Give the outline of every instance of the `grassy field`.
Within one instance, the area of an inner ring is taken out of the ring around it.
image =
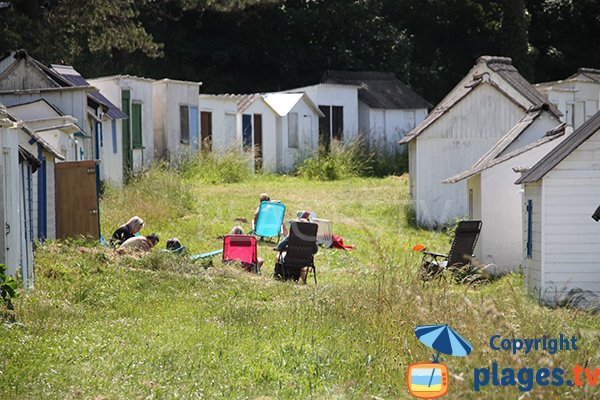
[[[413,335],[416,324],[449,324],[472,343],[475,351],[466,358],[441,356],[451,373],[449,398],[536,398],[593,399],[598,391],[595,387],[535,387],[527,395],[516,387],[487,386],[477,393],[473,391],[474,369],[488,367],[496,360],[500,368],[572,367],[577,363],[600,368],[600,318],[584,312],[541,307],[523,294],[521,276],[516,274],[479,286],[458,285],[445,280],[423,284],[418,277],[419,255],[410,250],[419,241],[434,250],[447,251],[451,239],[447,234],[410,228],[405,216],[409,185],[405,176],[380,179],[358,178],[332,182],[312,182],[298,178],[266,176],[249,178],[234,184],[205,184],[193,170],[183,175],[167,169],[154,169],[128,186],[123,192],[107,191],[100,206],[104,236],[133,215],[140,215],[147,223],[142,233],[156,232],[161,238],[160,249],[167,238],[177,236],[194,254],[221,247],[219,236],[228,233],[237,218],[251,219],[261,191],[285,202],[291,219],[296,210],[309,209],[333,222],[334,231],[357,248],[353,251],[321,249],[316,257],[319,286],[276,282],[270,277],[275,254],[270,243],[259,243],[259,255],[267,259],[260,277],[214,260],[213,264],[191,263],[185,258],[156,251],[142,258],[132,258],[84,242],[47,243],[37,248],[35,291],[23,292],[15,302],[15,323],[4,314],[0,328],[0,399],[408,399],[405,370],[410,363],[428,361],[432,353]],[[561,333],[579,336],[579,350],[552,354],[540,351],[526,355],[490,350],[489,338],[496,333],[506,337],[556,337]]]

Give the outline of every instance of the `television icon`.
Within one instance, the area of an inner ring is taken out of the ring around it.
[[[438,363],[414,363],[409,366],[407,373],[407,385],[410,393],[415,397],[425,399],[429,399],[441,397],[447,394],[448,390],[448,369],[446,365]]]

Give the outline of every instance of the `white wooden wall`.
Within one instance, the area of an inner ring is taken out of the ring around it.
[[[356,88],[351,86],[321,84],[300,89],[304,91],[317,107],[321,105],[338,106],[343,106],[344,142],[350,142],[356,139],[360,128],[358,118],[359,111],[358,104],[358,93]]]
[[[524,110],[516,105],[495,89],[489,85],[481,85],[429,127],[427,131],[417,138],[416,155],[416,167],[418,176],[415,187],[417,219],[421,225],[432,226],[449,224],[456,218],[468,215],[467,186],[464,181],[452,185],[442,184],[442,180],[468,169],[504,135],[524,114]]]
[[[281,158],[278,164],[280,166],[278,172],[288,172],[292,170],[296,164],[314,153],[318,148],[318,115],[308,105],[305,101],[301,100],[290,110],[287,116],[281,117],[281,134],[280,139],[281,153]],[[298,127],[298,148],[289,148],[289,125],[290,123],[289,116],[292,112],[297,115]]]
[[[543,295],[549,302],[565,294],[572,288],[579,288],[592,291],[600,296],[600,269],[597,264],[600,259],[600,223],[595,222],[591,216],[600,203],[600,130],[557,165],[543,180],[544,217],[542,251],[542,269],[544,290]]]
[[[240,114],[247,115],[262,114],[262,159],[263,171],[268,172],[276,172],[277,166],[277,121],[278,117],[274,111],[260,98],[258,98],[245,110]],[[254,118],[252,118],[252,125],[253,143],[254,141]],[[242,129],[240,122],[240,130]]]
[[[542,256],[542,231],[543,223],[542,219],[543,201],[543,189],[541,181],[534,183],[529,183],[524,185],[524,192],[522,206],[522,235],[523,239],[522,252],[524,263],[524,284],[527,291],[535,297],[540,299],[543,295]],[[532,200],[532,256],[527,258],[528,217],[527,206],[528,200]]]
[[[199,95],[199,102],[200,112],[210,112],[212,117],[213,151],[221,152],[234,148],[241,150],[242,145],[241,136],[238,137],[237,118],[236,119],[237,109],[237,101],[234,97],[203,95]]]
[[[157,102],[153,107],[154,136],[153,140],[155,144],[160,144],[161,148],[156,148],[155,157],[162,157],[167,156],[170,163],[174,165],[178,165],[184,156],[194,153],[193,147],[191,143],[187,144],[181,143],[180,106],[185,105],[192,107],[199,107],[199,96],[198,98],[199,85],[188,84],[183,82],[168,80],[162,80],[153,83],[153,101]],[[200,131],[200,109],[198,112],[198,135],[200,140],[201,136]]]

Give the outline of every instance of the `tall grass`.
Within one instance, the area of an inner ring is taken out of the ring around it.
[[[196,156],[189,158],[183,162],[181,166],[182,176],[188,179],[194,179],[205,183],[216,184],[226,184],[242,182],[247,179],[252,175],[252,155],[248,152],[241,152],[238,146],[230,148],[223,152],[203,151]]]
[[[418,273],[420,255],[409,250],[418,241],[435,251],[448,249],[451,235],[415,229],[408,225],[402,208],[409,195],[406,176],[383,179],[363,178],[331,182],[310,182],[294,177],[258,177],[233,185],[204,184],[192,173],[184,179],[176,170],[158,166],[137,179],[121,193],[108,191],[101,203],[103,224],[114,226],[136,213],[148,221],[145,229],[180,237],[192,250],[211,250],[223,242],[216,236],[227,232],[236,217],[251,217],[259,193],[265,190],[286,203],[290,216],[298,209],[309,209],[332,221],[334,232],[358,247],[353,252],[321,249],[316,256],[319,286],[278,283],[270,277],[275,257],[272,244],[259,242],[258,254],[267,260],[260,277],[213,259],[212,266],[190,262],[189,258],[155,251],[144,257],[123,256],[99,247],[82,247],[76,242],[42,244],[36,254],[36,289],[15,299],[15,323],[0,324],[0,399],[133,399],[144,398],[177,399],[408,399],[405,373],[410,363],[430,360],[431,350],[419,342],[413,333],[417,324],[449,324],[472,343],[475,351],[466,358],[441,356],[451,373],[449,398],[517,398],[523,394],[515,387],[488,386],[478,393],[473,392],[473,369],[488,367],[495,359],[500,367],[571,367],[577,362],[600,367],[597,344],[600,322],[596,316],[580,311],[543,308],[524,294],[520,275],[510,274],[495,282],[474,287],[456,284],[451,278],[422,283]],[[580,350],[572,352],[521,354],[489,350],[489,338],[495,333],[508,337],[556,337],[561,333],[580,336]],[[594,387],[550,387],[536,387],[528,398],[592,399],[597,394]]]
[[[369,175],[371,168],[371,156],[366,151],[364,145],[361,141],[356,141],[349,144],[342,144],[335,140],[327,151],[323,146],[313,155],[307,158],[299,164],[296,170],[296,175],[303,178],[315,180],[329,181]]]

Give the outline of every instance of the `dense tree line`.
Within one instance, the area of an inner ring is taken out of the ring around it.
[[[521,72],[532,81],[545,81],[564,78],[575,72],[578,66],[600,67],[600,2],[595,0],[191,0],[15,0],[0,2],[0,51],[24,47],[35,57],[46,63],[70,63],[87,76],[121,73],[204,81],[203,91],[209,93],[270,91],[316,83],[325,69],[392,71],[432,102],[438,102],[471,67],[478,56],[485,54],[510,56]]]

